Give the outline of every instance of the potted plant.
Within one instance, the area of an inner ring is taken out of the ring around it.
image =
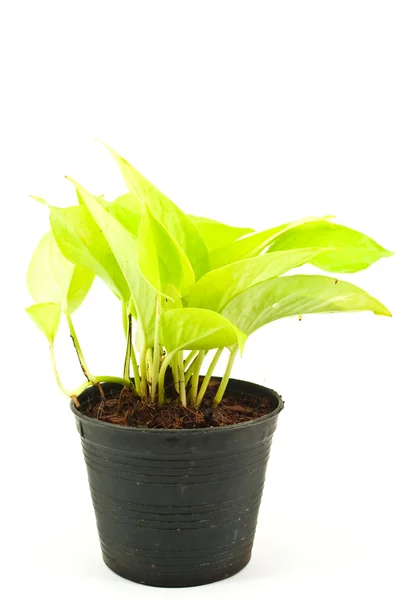
[[[257,232],[248,227],[233,227],[211,220],[185,214],[121,157],[112,151],[129,191],[112,202],[90,194],[73,180],[78,203],[63,209],[35,198],[49,208],[50,228],[35,250],[28,272],[28,287],[35,303],[26,310],[48,339],[55,376],[62,391],[72,399],[71,406],[82,441],[104,560],[115,573],[144,584],[171,587],[198,585],[223,579],[241,570],[250,559],[269,451],[279,412],[284,408],[281,397],[271,389],[230,378],[235,358],[243,352],[248,336],[263,325],[284,317],[323,312],[368,311],[390,317],[389,309],[363,290],[337,278],[337,274],[357,272],[391,253],[365,235],[333,222],[330,216],[307,218]],[[86,361],[71,317],[86,297],[95,276],[102,278],[120,302],[126,341],[125,359],[120,376],[95,374]],[[66,390],[58,374],[53,348],[61,316],[66,319],[85,380],[76,390]],[[334,275],[287,274],[307,263]],[[223,354],[229,354],[222,378],[214,377],[215,366]]]

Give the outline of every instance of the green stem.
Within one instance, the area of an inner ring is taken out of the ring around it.
[[[175,390],[179,395],[179,383],[178,366],[177,357],[178,356],[174,355],[171,361],[171,365],[174,383]]]
[[[223,351],[223,348],[218,348],[210,364],[206,374],[204,377],[203,381],[196,400],[195,408],[198,409],[202,401],[210,381],[212,375],[219,359]]]
[[[148,385],[150,388],[152,381],[153,359],[154,357],[153,348],[148,348],[147,353],[146,363],[147,373],[147,379]]]
[[[114,383],[119,384],[123,386],[132,391],[134,391],[134,387],[131,381],[124,378],[117,377],[111,376],[107,376],[99,375],[101,376],[92,377],[94,381],[87,381],[82,384],[72,392],[68,394],[72,399],[77,398],[84,390],[93,385],[97,385],[100,383]]]
[[[156,308],[155,326],[154,343],[154,353],[151,380],[151,397],[153,403],[156,395],[160,362],[160,355],[159,332],[160,323],[161,305],[161,298],[159,293],[157,297]]]
[[[71,394],[64,386],[61,381],[56,364],[55,356],[54,352],[54,348],[53,344],[50,344],[49,347],[50,352],[53,371],[57,384],[59,388],[63,393],[69,397],[71,396]]]
[[[199,354],[197,354],[193,359],[191,363],[187,367],[185,371],[185,383],[187,384],[189,381],[193,373],[196,361]],[[185,368],[185,360],[184,362],[184,370]]]
[[[226,370],[215,397],[213,403],[213,407],[218,406],[222,399],[228,383],[234,362],[239,349],[237,345],[230,354],[230,355]]]
[[[197,396],[199,380],[199,375],[201,366],[205,356],[205,351],[199,351],[198,355],[196,359],[192,376],[191,386],[190,393],[190,407],[195,408]]]
[[[76,406],[79,406],[78,398],[83,391],[89,387],[92,386],[92,382],[86,381],[84,383],[80,385],[80,386],[70,393],[70,396]]]
[[[108,382],[120,384],[128,388],[128,389],[132,389],[133,385],[132,382],[128,379],[112,376],[105,376],[102,375],[94,377],[96,383],[106,383]]]
[[[138,364],[136,358],[134,346],[131,339],[131,363],[133,368],[134,376],[135,388],[136,392],[140,397],[141,393],[141,383]]]
[[[132,315],[129,311],[129,303],[122,302],[122,319],[123,323],[124,333],[127,338],[127,344],[129,339],[130,349],[130,357],[133,370],[134,373],[135,389],[136,394],[140,396],[141,395],[140,386],[140,379],[138,366],[136,358],[134,346],[132,340]]]
[[[180,400],[181,404],[185,407],[187,406],[186,397],[186,388],[184,368],[183,359],[183,351],[179,351],[178,354],[178,368],[179,382],[180,396]]]
[[[73,342],[80,364],[82,370],[86,378],[93,383],[94,383],[92,376],[91,376],[86,362],[81,349],[72,321],[70,314],[66,311],[65,314],[70,332],[70,336]]]
[[[128,317],[127,340],[126,352],[125,356],[124,365],[123,377],[126,379],[130,379],[130,363],[131,359],[132,341],[132,317],[129,313]]]
[[[147,372],[146,359],[147,351],[147,347],[144,345],[141,350],[140,355],[140,365],[141,387],[141,391],[142,395],[145,400],[148,398]]]
[[[194,371],[196,360],[197,359],[195,359],[188,368],[185,372],[184,375],[185,381],[185,385],[187,385],[191,379],[192,376]]]
[[[169,365],[172,360],[176,358],[176,352],[172,352],[172,353],[165,356],[160,369],[158,381],[158,391],[159,389],[158,398],[158,406],[160,407],[164,404],[165,396],[165,392],[164,385],[166,372]]]
[[[197,350],[194,350],[190,352],[190,353],[184,361],[184,369],[185,371],[188,367],[193,361],[197,354]]]
[[[121,304],[122,314],[122,319],[124,334],[127,338],[128,330],[128,304],[122,300]]]
[[[187,385],[189,382],[194,373],[196,367],[196,363],[199,356],[199,352],[198,354],[193,360],[190,365],[185,372],[185,384]],[[207,355],[208,351],[205,351],[204,354],[203,358]]]

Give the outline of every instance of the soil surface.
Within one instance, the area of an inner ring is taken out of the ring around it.
[[[209,386],[199,410],[188,407],[184,407],[180,404],[174,389],[174,397],[160,408],[155,404],[145,403],[125,387],[119,394],[105,392],[105,399],[98,397],[81,407],[81,412],[90,417],[103,421],[124,426],[163,429],[182,429],[212,427],[221,427],[253,420],[270,413],[276,408],[276,402],[271,398],[238,393],[226,393],[218,407],[212,409],[212,403],[218,387],[218,383],[213,383]]]

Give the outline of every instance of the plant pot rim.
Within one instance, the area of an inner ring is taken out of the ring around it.
[[[284,402],[279,394],[272,389],[252,382],[230,378],[229,386],[232,387],[236,384],[244,384],[251,385],[264,390],[274,397],[277,402],[276,408],[268,414],[246,422],[218,427],[210,427],[187,429],[181,429],[134,427],[105,422],[82,414],[71,400],[70,404],[70,408],[76,417],[85,422],[93,424],[101,428],[136,432],[153,434],[158,435],[165,434],[169,435],[196,434],[208,435],[240,428],[247,428],[254,427],[259,424],[274,419],[284,409]],[[213,377],[214,380],[220,380],[220,377]],[[86,388],[89,390],[94,386]]]

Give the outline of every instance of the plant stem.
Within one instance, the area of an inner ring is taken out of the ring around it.
[[[66,311],[65,314],[70,332],[70,336],[73,342],[74,347],[76,351],[81,368],[86,378],[93,383],[93,379],[90,374],[87,364],[84,357],[74,328],[70,314]]]
[[[234,362],[239,348],[237,344],[230,355],[225,373],[219,387],[216,395],[213,402],[213,407],[218,406],[222,399],[228,383]]]
[[[219,359],[223,351],[223,348],[218,348],[210,364],[206,374],[204,377],[203,381],[196,400],[195,408],[198,409],[202,401],[210,381],[211,377]]]
[[[153,403],[155,399],[158,381],[158,377],[160,362],[160,355],[159,332],[160,323],[161,305],[161,299],[160,294],[158,294],[156,304],[155,330],[154,339],[154,353],[152,370],[151,381],[151,398]]]
[[[132,345],[132,317],[129,313],[128,317],[127,338],[126,354],[125,355],[124,366],[123,377],[126,379],[130,379],[130,365]]]
[[[183,359],[183,351],[179,351],[178,354],[178,372],[179,378],[180,398],[181,404],[185,407],[187,406],[186,397],[186,388],[184,368]]]
[[[53,344],[50,344],[49,347],[50,352],[53,371],[57,384],[59,388],[63,393],[69,397],[71,396],[70,392],[65,388],[61,381],[56,364],[55,356],[54,352],[54,348]]]
[[[184,370],[186,370],[193,360],[197,354],[197,350],[194,350],[190,352],[190,353],[184,361]]]
[[[187,384],[189,381],[191,377],[194,370],[195,365],[198,355],[196,355],[185,371],[185,383]],[[184,370],[185,368],[185,360],[184,362]]]
[[[153,366],[152,368],[153,362],[153,348],[148,348],[146,357],[146,361],[147,377],[148,386],[150,386],[152,381],[152,372]]]
[[[134,346],[131,339],[131,362],[133,369],[134,374],[135,388],[137,395],[141,396],[141,384],[139,370],[135,352]]]
[[[122,302],[122,317],[124,333],[127,338],[127,344],[129,339],[130,348],[129,350],[130,354],[131,362],[134,374],[135,386],[135,391],[137,395],[141,396],[140,385],[140,381],[139,372],[134,346],[132,340],[132,315],[129,311],[129,303]]]
[[[198,354],[192,362],[185,372],[185,381],[186,385],[188,384],[190,380],[194,373],[196,367],[196,363],[199,356],[199,352]],[[208,351],[205,351],[203,357],[203,358],[207,355]]]
[[[140,355],[140,365],[141,387],[141,391],[142,395],[145,400],[148,398],[147,372],[146,363],[147,347],[144,345],[141,350]]]
[[[190,393],[190,407],[195,408],[198,389],[200,369],[205,356],[205,351],[199,351],[198,355],[195,362],[192,377]]]
[[[165,356],[160,369],[158,383],[158,391],[159,389],[158,398],[158,406],[160,407],[164,404],[165,394],[164,384],[166,371],[171,361],[176,358],[176,352],[171,353]],[[178,362],[177,367],[178,369]]]
[[[128,388],[128,389],[132,389],[133,385],[132,382],[128,379],[112,376],[105,376],[102,375],[94,377],[96,383],[106,383],[108,382],[120,384]]]
[[[174,383],[175,390],[179,395],[179,383],[178,366],[177,357],[178,356],[174,355],[171,361],[171,365]]]
[[[65,311],[66,318],[67,320],[71,338],[73,342],[80,364],[82,370],[87,380],[98,387],[100,395],[103,400],[105,399],[103,390],[101,385],[90,373],[86,362],[81,349],[69,312]]]
[[[121,304],[122,312],[122,319],[124,334],[127,338],[128,332],[128,304],[122,300]]]
[[[76,398],[86,389],[92,385],[97,385],[100,383],[115,383],[123,386],[132,391],[134,391],[134,388],[132,382],[123,378],[111,376],[104,376],[100,375],[100,376],[93,377],[94,383],[90,381],[86,381],[73,391],[68,394],[72,399]]]

